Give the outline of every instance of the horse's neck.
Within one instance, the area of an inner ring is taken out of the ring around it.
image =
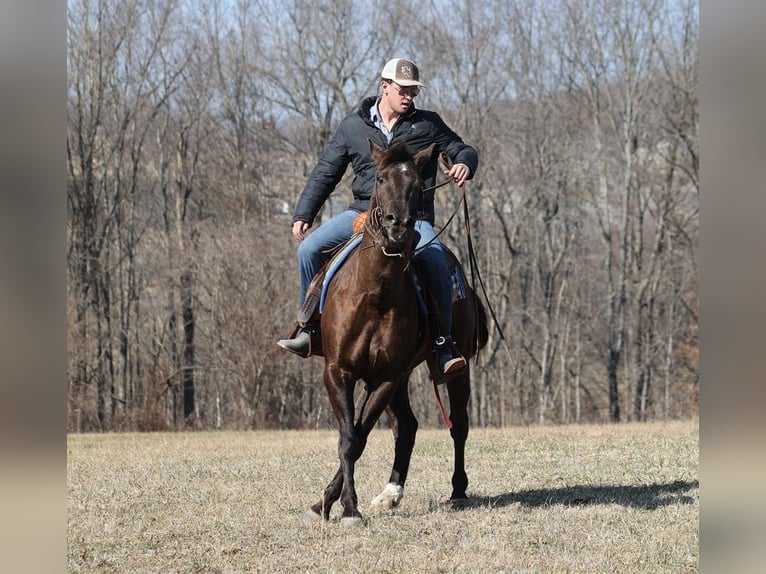
[[[360,291],[371,291],[374,287],[386,285],[382,295],[393,294],[397,291],[396,286],[400,284],[404,286],[408,280],[408,274],[407,269],[409,261],[406,257],[392,256],[385,255],[381,245],[371,233],[365,233],[361,243],[357,249],[355,265],[356,284]]]

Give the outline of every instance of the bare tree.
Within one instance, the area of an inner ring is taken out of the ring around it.
[[[70,277],[78,311],[76,320],[84,345],[85,356],[79,356],[76,377],[72,384],[74,401],[89,395],[94,381],[96,409],[94,423],[100,428],[110,427],[114,418],[123,416],[125,403],[133,395],[131,370],[137,368],[128,338],[133,329],[139,296],[135,252],[144,225],[139,200],[142,189],[142,155],[151,123],[156,114],[157,64],[174,2],[152,2],[125,1],[111,4],[84,2],[73,4],[68,13],[69,48],[68,53],[68,198],[70,222]],[[96,345],[91,351],[93,362],[87,356],[89,343]]]
[[[609,417],[613,422],[621,419],[621,408],[618,389],[618,372],[625,346],[628,311],[628,290],[634,235],[633,210],[637,185],[635,165],[641,115],[645,107],[648,84],[647,77],[655,56],[648,34],[658,17],[657,2],[601,2],[597,0],[592,2],[565,2],[566,18],[562,25],[561,59],[569,69],[571,93],[588,107],[593,125],[593,139],[595,150],[592,161],[599,183],[593,190],[592,197],[604,244],[604,264],[607,282],[606,331],[607,358],[606,363],[609,394]]]

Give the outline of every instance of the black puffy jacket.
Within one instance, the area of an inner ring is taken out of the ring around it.
[[[359,110],[345,117],[327,144],[309,178],[296,206],[293,222],[304,221],[311,224],[322,206],[340,181],[350,162],[355,175],[351,185],[354,199],[349,208],[362,212],[367,210],[374,185],[375,167],[369,148],[368,139],[384,149],[397,142],[405,142],[413,154],[425,149],[432,143],[437,143],[437,152],[444,152],[453,162],[467,165],[473,177],[478,167],[478,152],[472,147],[467,145],[441,118],[436,112],[416,109],[414,105],[394,124],[392,141],[389,145],[384,135],[370,119],[370,110],[377,100],[375,96],[363,100]],[[434,224],[434,190],[425,194],[417,217]],[[439,153],[435,153],[424,174],[424,188],[435,185]]]

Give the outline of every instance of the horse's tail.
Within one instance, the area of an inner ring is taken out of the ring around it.
[[[476,323],[476,341],[477,345],[476,352],[485,347],[488,341],[489,334],[488,325],[488,319],[485,307],[478,295],[474,291],[473,295],[475,302],[475,307],[477,312]]]

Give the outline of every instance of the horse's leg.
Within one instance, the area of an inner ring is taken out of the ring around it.
[[[342,491],[343,481],[343,467],[339,466],[338,471],[326,488],[322,499],[316,504],[306,513],[305,518],[309,523],[323,518],[328,521],[332,504],[338,500]],[[357,399],[354,409],[358,410],[362,408],[368,394],[366,389]]]
[[[305,514],[305,521],[310,522],[322,519],[329,520],[329,516],[332,505],[340,498],[343,484],[343,466],[340,465],[334,477],[325,489],[322,500],[312,506],[309,511]],[[361,407],[365,394],[359,396],[355,410]]]
[[[325,366],[324,381],[328,394],[339,427],[338,452],[340,463],[339,469],[325,489],[321,500],[310,508],[304,516],[304,520],[311,521],[322,519],[328,520],[332,506],[341,497],[342,493],[350,487],[353,500],[356,497],[353,484],[353,462],[360,456],[363,446],[359,447],[354,426],[354,407],[353,398],[355,382],[352,375],[336,366]],[[346,510],[343,516],[347,516]]]
[[[447,386],[450,405],[450,418],[452,425],[450,431],[454,447],[454,468],[452,478],[452,493],[450,497],[451,501],[467,500],[467,493],[468,479],[465,469],[465,446],[469,430],[468,405],[470,394],[470,365],[459,375],[447,382]]]
[[[378,418],[390,400],[396,386],[396,382],[384,382],[371,392],[360,413],[358,423],[354,422],[355,407],[353,398],[354,382],[350,381],[349,374],[336,367],[325,369],[325,380],[339,427],[339,437],[338,450],[341,465],[339,471],[326,489],[323,504],[324,514],[328,513],[331,506],[338,498],[338,491],[340,487],[340,501],[343,507],[341,522],[345,524],[355,524],[361,522],[362,518],[358,505],[354,474],[356,461],[360,458],[366,445],[368,436]]]
[[[341,503],[344,507],[341,522],[347,524],[354,524],[360,522],[362,518],[358,510],[356,493],[354,483],[354,468],[366,445],[369,434],[385,408],[390,403],[398,384],[395,380],[382,383],[369,394],[369,398],[364,404],[357,423],[351,426],[349,434],[342,435],[339,444],[339,452],[341,457],[343,474],[343,486],[340,498]],[[349,438],[344,441],[344,436]]]
[[[468,404],[470,396],[470,363],[464,371],[447,383],[450,406],[451,433],[454,447],[454,468],[453,472],[451,501],[467,500],[468,479],[465,470],[465,446],[469,430]],[[452,335],[454,340],[467,360],[473,357],[487,342],[488,333],[486,313],[476,293],[469,288],[469,297],[458,302],[453,307]]]
[[[407,477],[411,457],[414,446],[418,423],[410,404],[407,380],[398,386],[389,406],[388,412],[391,419],[391,427],[394,435],[395,447],[395,455],[392,471],[388,483],[380,494],[372,500],[371,507],[381,509],[389,509],[397,506],[402,498],[404,485]]]
[[[343,484],[343,467],[340,466],[334,477],[327,486],[324,491],[322,500],[312,506],[306,513],[304,517],[307,522],[311,522],[322,519],[329,520],[329,515],[333,504],[337,501],[340,496]]]

